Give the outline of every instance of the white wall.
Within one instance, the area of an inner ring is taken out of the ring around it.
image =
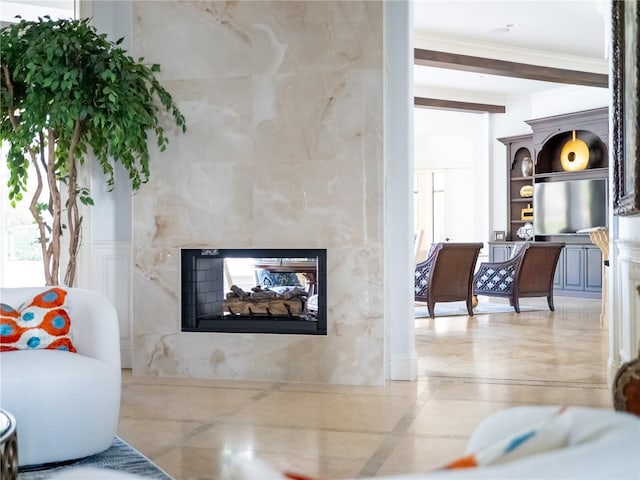
[[[531,98],[531,118],[542,118],[550,116],[604,107],[609,103],[610,92],[608,88],[589,87],[579,86],[562,86],[557,88],[534,94]]]
[[[131,314],[131,297],[132,293],[131,280],[131,237],[132,227],[131,191],[127,174],[119,163],[115,168],[115,189],[108,191],[105,178],[99,166],[94,163],[91,170],[90,187],[95,206],[85,211],[85,228],[83,243],[85,247],[81,251],[85,260],[80,264],[90,266],[79,279],[78,286],[91,289],[103,293],[113,302],[118,313],[120,336],[122,366],[129,369],[132,365],[132,338],[133,324]],[[92,23],[100,33],[105,33],[112,42],[123,37],[122,47],[129,50],[131,45],[131,0],[111,1],[84,1],[80,2],[80,16],[92,18]]]
[[[489,199],[490,184],[489,161],[490,142],[488,137],[489,129],[489,115],[485,113],[475,113],[419,108],[414,108],[414,169],[445,170],[446,221],[445,230],[448,237],[455,241],[488,241],[490,228],[488,230],[490,208]],[[430,195],[423,195],[430,200]]]

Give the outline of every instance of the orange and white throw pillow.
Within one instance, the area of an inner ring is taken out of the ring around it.
[[[71,321],[67,310],[66,301],[67,292],[63,288],[55,287],[38,294],[34,298],[17,308],[0,302],[0,351],[30,350],[37,349],[55,349],[76,352],[70,333]]]

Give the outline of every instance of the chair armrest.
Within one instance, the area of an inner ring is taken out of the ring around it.
[[[106,361],[120,369],[120,339],[118,318],[115,308],[107,298],[101,294],[93,291],[77,288],[60,287],[67,291],[66,303],[71,321],[71,334],[73,343],[79,353],[86,356]],[[21,287],[17,288],[0,288],[0,301],[16,307],[51,287]]]
[[[106,361],[120,369],[120,339],[118,318],[116,310],[112,303],[104,296],[98,292],[77,288],[67,288],[68,294],[67,300],[69,307],[69,314],[71,318],[71,332],[74,344],[78,352],[87,356]]]
[[[438,250],[437,248],[432,248],[430,253],[425,260],[416,264],[414,275],[414,294],[419,297],[426,295],[426,290],[429,280],[432,268],[434,264],[436,255]]]
[[[500,291],[507,291],[511,290],[515,277],[515,273],[521,260],[521,256],[519,255],[514,258],[501,262],[482,262],[473,278],[474,292],[491,291],[491,292]]]

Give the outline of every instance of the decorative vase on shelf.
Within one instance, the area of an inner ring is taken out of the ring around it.
[[[521,168],[523,177],[528,177],[532,175],[533,171],[533,162],[531,158],[529,157],[525,157],[522,159]]]
[[[516,233],[518,237],[526,241],[531,241],[534,237],[534,233],[533,224],[528,222],[522,226],[518,229]]]

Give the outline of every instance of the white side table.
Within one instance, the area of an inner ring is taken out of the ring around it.
[[[17,479],[18,475],[18,448],[17,439],[16,420],[10,413],[4,410],[0,409],[0,479],[13,480]]]

